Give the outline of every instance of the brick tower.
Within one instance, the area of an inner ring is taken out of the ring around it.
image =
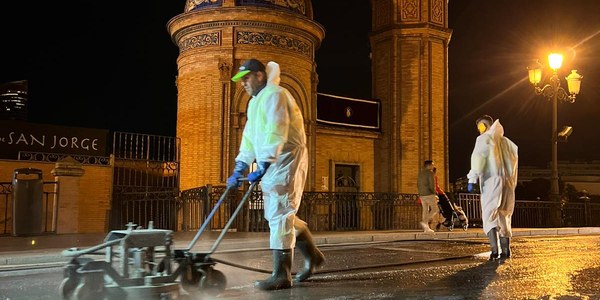
[[[178,92],[177,136],[181,138],[181,179],[180,186],[182,190],[209,184],[223,184],[230,174],[238,148],[245,120],[246,107],[249,99],[242,87],[229,80],[242,62],[249,58],[256,58],[266,63],[271,60],[281,64],[281,85],[289,90],[297,101],[305,117],[310,161],[309,166],[314,169],[315,148],[316,98],[317,75],[314,59],[316,51],[324,37],[324,29],[312,19],[312,5],[310,0],[265,1],[247,0],[187,0],[183,13],[169,20],[167,27],[174,43],[179,47],[177,88]],[[308,185],[314,180],[314,175],[309,174]]]
[[[415,193],[417,172],[425,159],[433,159],[438,167],[438,175],[441,187],[447,187],[448,177],[448,48],[451,32],[448,28],[447,0],[372,0],[372,32],[370,37],[372,53],[373,96],[382,102],[382,136],[375,143],[375,190],[380,191]]]

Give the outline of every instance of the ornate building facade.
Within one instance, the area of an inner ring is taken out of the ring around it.
[[[210,184],[222,185],[230,174],[239,145],[245,119],[245,111],[249,98],[241,86],[229,81],[243,60],[253,57],[265,62],[272,60],[281,65],[281,85],[291,91],[303,112],[308,139],[309,157],[309,172],[306,190],[317,191],[351,190],[365,192],[393,192],[416,193],[416,174],[425,159],[434,159],[443,172],[439,174],[441,183],[447,184],[448,155],[447,106],[448,90],[447,53],[450,31],[447,27],[447,2],[443,0],[372,0],[373,28],[371,36],[373,87],[373,96],[381,105],[377,130],[324,124],[317,121],[318,78],[314,57],[325,35],[325,28],[313,20],[311,0],[188,0],[183,13],[170,20],[167,27],[174,43],[179,47],[177,88],[178,92],[177,135],[181,140],[181,190]],[[340,113],[351,117],[351,109],[341,109]],[[352,186],[342,186],[337,182],[352,182]]]
[[[243,88],[230,80],[233,74],[246,59],[253,57],[265,62],[272,60],[281,64],[281,85],[289,90],[297,101],[305,117],[310,155],[315,162],[315,120],[316,78],[315,52],[324,37],[324,28],[312,20],[312,6],[310,1],[303,1],[197,0],[189,0],[186,5],[184,13],[170,20],[168,28],[173,40],[179,48],[177,85],[178,91],[177,136],[181,138],[181,189],[191,188],[208,184],[223,184],[231,171],[238,148],[245,119],[246,107],[249,99]]]

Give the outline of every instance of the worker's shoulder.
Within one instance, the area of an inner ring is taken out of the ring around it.
[[[505,136],[504,135],[503,140],[504,142],[506,146],[507,146],[514,149],[515,151],[519,148],[518,147],[512,140]]]

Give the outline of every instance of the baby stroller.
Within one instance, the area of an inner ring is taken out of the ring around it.
[[[443,194],[438,194],[439,199],[438,206],[442,215],[446,220],[435,227],[439,230],[440,226],[442,225],[451,231],[456,227],[462,227],[466,231],[468,227],[468,219],[466,215],[460,206],[455,205],[448,197],[445,193]]]

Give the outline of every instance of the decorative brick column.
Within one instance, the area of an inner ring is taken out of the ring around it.
[[[376,163],[375,170],[375,191],[416,193],[416,178],[424,160],[433,159],[438,169],[439,182],[443,189],[448,189],[448,73],[448,45],[450,41],[451,31],[448,27],[448,4],[446,0],[403,0],[383,1],[371,0],[372,8],[372,32],[370,38],[372,52],[373,96],[381,101],[382,118],[381,123],[382,137],[376,141],[375,150]]]
[[[80,181],[85,172],[81,164],[71,157],[67,157],[56,163],[54,168],[51,172],[55,179],[58,183],[57,188],[58,201],[57,226],[56,230],[58,234],[79,233],[79,219],[80,209],[79,205],[81,200]]]

